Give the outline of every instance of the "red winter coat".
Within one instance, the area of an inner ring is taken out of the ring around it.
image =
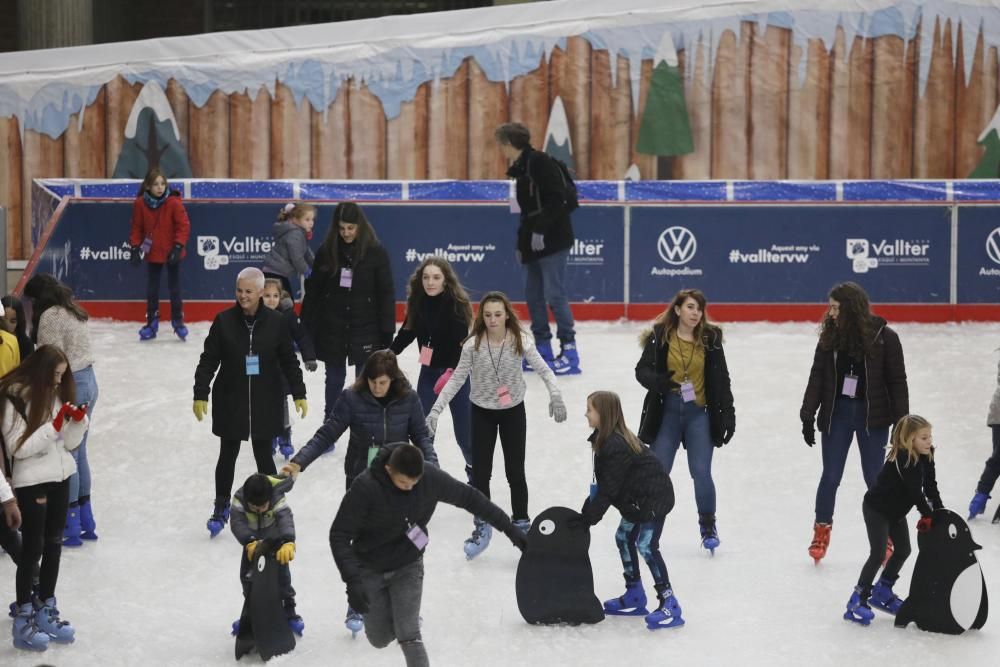
[[[147,236],[152,236],[152,247],[145,257],[146,261],[153,263],[166,263],[168,255],[175,244],[186,246],[190,233],[190,223],[182,202],[180,192],[171,191],[165,202],[156,209],[151,209],[140,195],[134,202],[129,242],[132,247],[139,246]],[[182,250],[181,258],[187,254]]]

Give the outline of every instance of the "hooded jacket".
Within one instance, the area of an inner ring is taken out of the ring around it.
[[[19,445],[19,441],[27,426],[26,421],[9,397],[4,397],[3,416],[0,425],[9,465],[12,470],[12,486],[16,489],[45,483],[62,482],[77,472],[77,466],[70,452],[78,447],[89,426],[89,418],[85,417],[82,421],[65,420],[60,431],[56,431],[52,421],[61,408],[61,403],[57,398],[53,403],[50,415],[45,422]],[[30,404],[24,404],[24,414],[30,414]]]
[[[864,397],[866,412],[866,427],[880,429],[894,425],[909,412],[907,380],[903,352],[898,336],[882,317],[872,316],[874,341],[865,359],[865,378]],[[839,377],[836,366],[838,351],[824,351],[818,342],[800,412],[801,422],[811,424],[818,410],[817,427],[823,432],[829,432],[831,419],[835,402],[841,398],[837,382]]]
[[[292,279],[301,274],[305,274],[311,269],[314,259],[314,255],[308,244],[307,236],[304,229],[290,221],[278,221],[272,226],[273,243],[269,252],[265,258],[263,268],[264,272],[280,275]]]
[[[460,482],[435,466],[427,465],[419,482],[409,492],[398,489],[389,477],[385,467],[393,450],[402,443],[395,443],[381,449],[369,468],[359,475],[344,496],[330,530],[330,546],[343,581],[348,582],[359,579],[362,569],[375,572],[388,572],[396,570],[418,560],[423,554],[407,536],[407,532],[414,524],[430,537],[428,525],[438,503],[442,502],[459,507],[483,519],[508,536],[515,530],[509,517],[480,492],[470,485]]]
[[[294,486],[293,477],[284,477],[268,476],[271,486],[271,495],[268,509],[263,512],[257,512],[249,509],[245,500],[243,486],[235,493],[231,504],[230,527],[239,544],[246,545],[255,540],[269,540],[276,547],[288,542],[295,542],[295,531],[293,514],[284,496]]]

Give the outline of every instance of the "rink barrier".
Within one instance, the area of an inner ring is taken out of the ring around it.
[[[577,240],[568,257],[567,290],[577,319],[648,319],[662,310],[664,300],[682,287],[700,287],[709,296],[711,314],[716,320],[817,321],[830,285],[845,280],[859,281],[871,295],[876,311],[894,321],[1000,320],[1000,181],[974,181],[743,182],[725,181],[580,182],[582,207],[572,215]],[[446,253],[474,299],[489,289],[502,289],[517,303],[523,302],[522,271],[513,253],[516,218],[509,210],[509,181],[360,182],[187,180],[171,183],[184,193],[193,231],[181,277],[188,321],[208,319],[230,302],[236,273],[247,265],[260,266],[270,243],[270,229],[280,205],[294,198],[312,202],[320,209],[313,247],[318,249],[337,200],[362,201],[392,260],[399,320],[408,276],[425,255]],[[95,316],[127,320],[143,320],[145,274],[127,263],[128,222],[138,181],[57,180],[35,181],[37,215],[32,237],[40,240],[18,287],[36,271],[49,271],[68,283]]]

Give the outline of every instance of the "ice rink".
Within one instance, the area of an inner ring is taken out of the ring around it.
[[[461,547],[473,523],[464,511],[442,505],[431,523],[422,614],[424,638],[432,663],[439,666],[536,665],[868,665],[987,665],[1000,656],[1000,616],[990,619],[983,630],[956,637],[893,628],[891,617],[880,613],[867,629],[840,618],[868,549],[860,509],[864,488],[856,448],[852,451],[840,492],[829,554],[819,567],[809,557],[815,491],[820,472],[820,447],[809,448],[802,442],[798,412],[817,337],[814,324],[735,324],[724,327],[738,423],[734,440],[715,454],[720,548],[713,558],[700,548],[692,484],[681,454],[672,473],[678,503],[667,519],[661,546],[687,626],[675,630],[647,631],[642,618],[611,617],[592,627],[535,627],[524,623],[517,610],[513,583],[518,553],[501,534],[477,560],[466,561]],[[100,394],[89,444],[99,542],[64,552],[57,594],[62,616],[77,627],[77,643],[34,654],[14,650],[9,639],[10,619],[4,619],[0,651],[1,665],[224,665],[234,662],[230,626],[242,606],[237,560],[243,553],[228,530],[212,541],[205,528],[213,497],[213,474],[218,446],[208,422],[198,423],[191,412],[193,373],[209,325],[196,323],[186,344],[161,329],[161,339],[139,344],[136,325],[99,321],[91,324]],[[934,423],[938,480],[944,504],[964,515],[991,446],[985,413],[995,385],[1000,336],[996,325],[897,325],[906,358],[912,410]],[[583,375],[559,379],[571,416],[559,426],[549,418],[544,387],[537,377],[528,378],[528,472],[531,516],[553,504],[579,508],[592,478],[584,397],[593,390],[610,389],[621,394],[632,429],[636,430],[644,391],[633,379],[641,323],[582,323],[577,330]],[[346,596],[328,546],[328,530],[344,490],[342,443],[303,474],[287,499],[295,513],[298,540],[292,575],[306,629],[294,652],[272,664],[379,666],[404,664],[397,646],[378,651],[343,628]],[[619,596],[624,585],[613,536],[619,516],[613,508],[592,533],[591,555],[598,598]],[[986,514],[971,523],[992,602],[1000,605],[1000,527],[988,523],[998,501],[992,499]],[[323,369],[306,375],[311,414],[292,429],[299,448],[322,422]],[[437,447],[444,468],[461,477],[461,458],[446,410],[439,423]],[[0,557],[0,601],[14,599],[14,568],[8,558]],[[498,451],[493,484],[493,500],[509,511],[509,496]],[[248,443],[238,459],[237,485],[254,469]],[[416,345],[402,356],[404,370],[415,383],[418,368]],[[896,589],[905,598],[916,553],[915,532],[913,553]],[[648,594],[653,589],[643,566]]]

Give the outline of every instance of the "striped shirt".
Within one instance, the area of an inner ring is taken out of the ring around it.
[[[436,417],[441,413],[464,384],[471,373],[470,401],[481,408],[496,410],[511,408],[523,402],[526,390],[521,355],[517,354],[512,339],[509,335],[502,346],[492,347],[484,336],[477,351],[475,347],[475,339],[469,339],[462,346],[461,356],[452,376],[441,392],[430,413]],[[546,384],[551,398],[560,395],[554,374],[539,354],[532,340],[526,336],[522,336],[525,358]],[[497,389],[502,386],[507,386],[511,400],[507,406],[501,405]]]

